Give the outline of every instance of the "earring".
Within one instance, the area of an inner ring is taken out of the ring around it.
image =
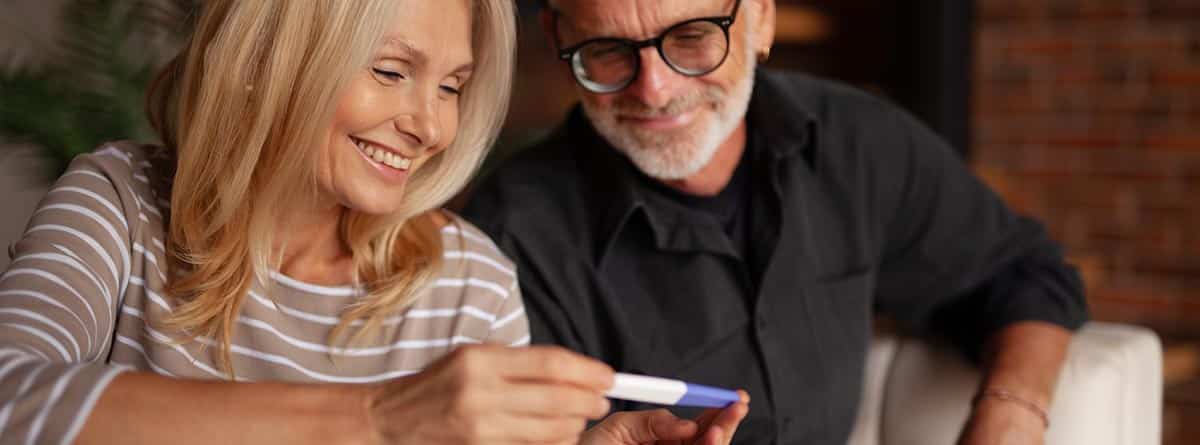
[[[771,50],[771,46],[767,46],[760,49],[757,53],[758,62],[765,62],[769,59]]]

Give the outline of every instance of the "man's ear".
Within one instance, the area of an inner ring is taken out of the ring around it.
[[[754,30],[757,34],[757,41],[753,42],[756,53],[761,57],[769,54],[774,41],[776,24],[776,4],[775,0],[751,0],[749,6],[758,8],[758,13],[757,22],[752,24]]]

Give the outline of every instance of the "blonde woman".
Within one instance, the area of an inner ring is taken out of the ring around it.
[[[530,338],[512,265],[482,233],[439,206],[464,186],[496,135],[508,99],[515,29],[509,0],[377,0],[371,1],[207,0],[188,45],[154,83],[148,108],[165,146],[112,143],[75,160],[40,205],[22,239],[11,248],[13,263],[0,280],[0,443],[575,443],[619,443],[695,435],[699,426],[661,412],[622,414],[580,437],[585,421],[603,416],[609,405],[602,395],[614,376],[606,365],[556,348],[524,347]]]

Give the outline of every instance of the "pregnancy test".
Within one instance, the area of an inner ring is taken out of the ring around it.
[[[689,383],[677,380],[622,373],[616,373],[614,386],[605,395],[611,398],[664,405],[715,408],[723,408],[741,400],[739,394],[731,390]]]

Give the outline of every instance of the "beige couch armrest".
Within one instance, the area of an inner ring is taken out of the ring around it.
[[[884,396],[890,369],[901,340],[895,335],[885,332],[877,332],[871,342],[865,364],[862,392],[855,425],[847,445],[879,445],[881,436],[880,430],[883,410]]]
[[[1126,325],[1093,322],[1086,325],[1074,336],[1067,361],[1060,376],[1050,414],[1051,427],[1047,434],[1047,444],[1132,445],[1157,444],[1161,441],[1162,362],[1160,344],[1157,337],[1147,329]],[[953,444],[969,414],[971,400],[980,382],[980,372],[949,347],[911,338],[902,339],[891,367],[884,392],[880,433],[882,445],[920,445]]]

